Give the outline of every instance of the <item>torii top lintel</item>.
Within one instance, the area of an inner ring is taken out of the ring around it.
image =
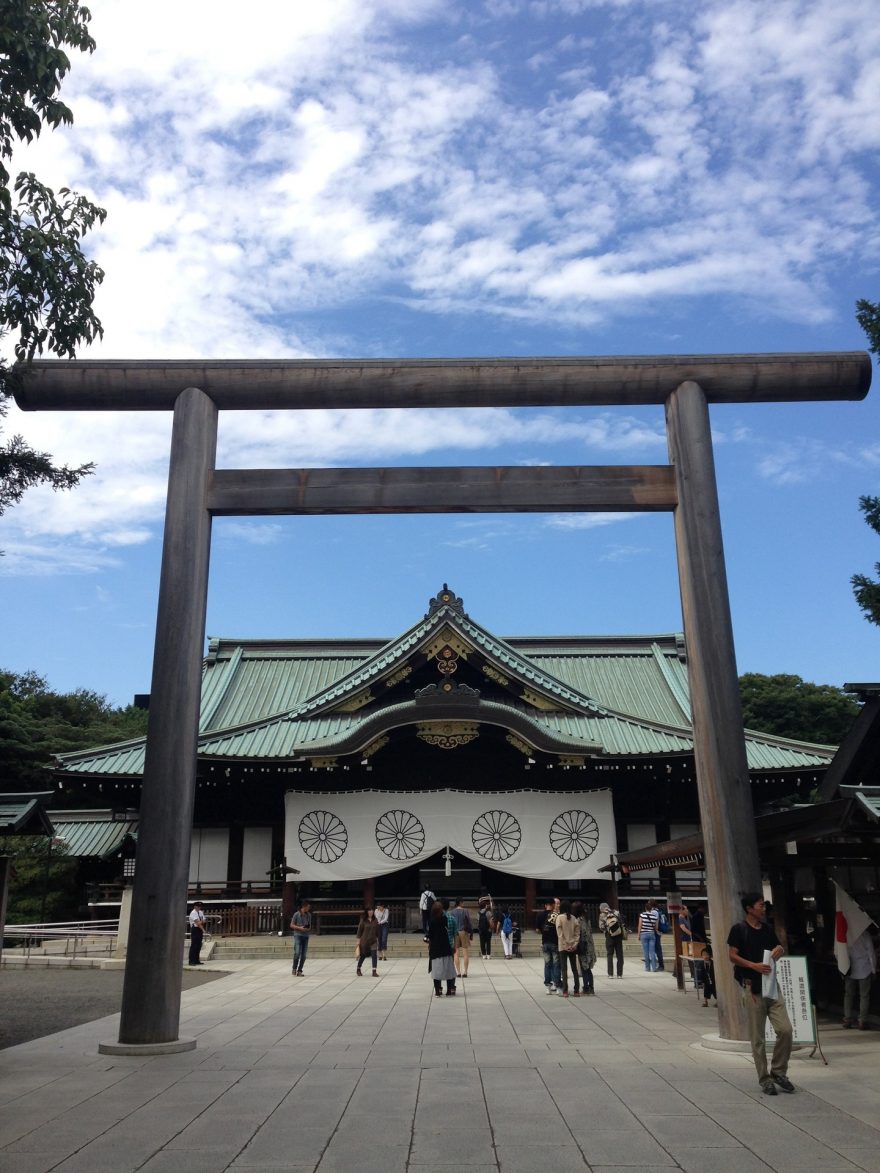
[[[663,403],[682,382],[698,382],[709,403],[858,400],[866,396],[871,380],[871,358],[865,351],[846,352],[582,357],[273,360],[37,360],[25,372],[14,399],[24,410],[171,410],[181,390],[197,386],[221,409],[248,410],[327,408],[423,408],[432,407],[627,406]]]

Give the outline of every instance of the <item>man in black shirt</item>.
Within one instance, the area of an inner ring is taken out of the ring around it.
[[[733,964],[735,980],[742,986],[744,1002],[748,1015],[752,1052],[760,1084],[765,1094],[776,1095],[778,1089],[788,1093],[796,1090],[786,1075],[792,1047],[792,1027],[783,999],[764,997],[762,984],[764,975],[771,974],[773,967],[764,960],[767,952],[774,963],[784,952],[774,931],[764,920],[765,903],[759,893],[743,895],[741,902],[746,918],[732,927],[728,936],[729,958]],[[768,1019],[777,1035],[768,1072],[765,1038],[766,1023]]]
[[[555,907],[555,900],[551,897],[544,900],[545,909],[537,916],[536,929],[541,935],[544,964],[544,982],[546,991],[549,995],[556,993],[557,987],[561,982],[560,961],[556,923],[557,913]]]

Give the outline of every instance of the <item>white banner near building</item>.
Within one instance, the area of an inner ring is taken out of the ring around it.
[[[288,864],[300,869],[302,880],[356,880],[391,872],[422,862],[448,846],[458,856],[500,871],[538,879],[596,879],[617,847],[611,790],[545,793],[531,790],[480,792],[447,789],[435,791],[409,791],[287,792],[286,797],[285,852]]]

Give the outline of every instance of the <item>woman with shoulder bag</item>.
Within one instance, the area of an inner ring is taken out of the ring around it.
[[[355,953],[357,959],[356,976],[362,976],[362,964],[367,956],[371,957],[372,967],[372,976],[378,977],[378,923],[375,917],[373,908],[365,908],[357,930],[357,943]]]

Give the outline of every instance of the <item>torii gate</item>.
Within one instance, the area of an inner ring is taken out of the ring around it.
[[[198,723],[212,517],[216,515],[586,511],[667,511],[673,513],[691,699],[695,758],[710,905],[719,943],[727,925],[741,917],[740,893],[760,888],[760,874],[739,695],[709,419],[708,403],[849,400],[865,398],[871,381],[871,358],[864,352],[570,358],[274,361],[38,361],[27,371],[15,401],[24,410],[174,410],[170,468],[135,883],[118,1044],[102,1044],[102,1051],[163,1052],[193,1048],[195,1040],[179,1038],[182,910],[185,906],[196,773]],[[665,405],[669,466],[223,470],[215,468],[218,411],[249,409],[602,406]],[[720,1034],[729,1040],[748,1037],[729,965],[718,965]]]

